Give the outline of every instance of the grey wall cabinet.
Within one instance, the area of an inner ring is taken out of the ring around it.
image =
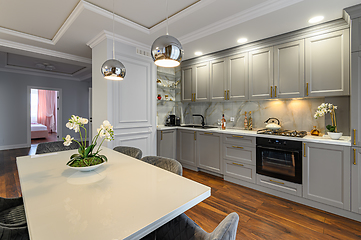
[[[169,158],[176,159],[176,130],[158,130],[157,133],[157,138],[158,142],[157,147],[157,155],[160,156]]]
[[[209,62],[202,63],[182,68],[182,101],[186,102],[193,101],[191,102],[198,101],[209,101],[209,81],[210,77],[209,68]]]
[[[194,69],[193,66],[188,66],[190,67],[186,67],[182,68],[182,101],[187,102],[193,101],[192,82],[193,77],[193,73]]]
[[[227,100],[227,81],[226,83],[227,77],[227,72],[226,59],[216,59],[218,60],[211,61],[210,64],[210,97],[211,101],[220,101]]]
[[[361,158],[361,148],[351,148],[351,200],[351,210],[354,212],[361,214],[361,166],[360,162]]]
[[[248,68],[249,64],[248,57],[248,53],[244,53],[236,55],[226,58],[227,68],[227,82],[226,80],[227,85],[225,89],[227,92],[227,100],[248,100],[249,96],[248,97],[249,89],[249,79]]]
[[[200,131],[197,134],[197,151],[196,149],[197,161],[198,167],[206,170],[221,174],[223,173],[223,168],[221,158],[222,160],[222,134]]]
[[[304,97],[304,81],[305,83],[304,74],[304,40],[300,40],[274,46],[274,79],[273,88],[274,92],[273,97],[276,98],[289,98]]]
[[[352,29],[351,34],[351,52],[354,52],[361,51],[361,18],[354,18],[356,19],[352,19],[351,28]]]
[[[354,146],[361,147],[361,90],[361,52],[354,52],[351,56],[351,64],[352,62],[351,71],[351,82],[350,80],[351,88],[350,109],[352,109],[351,114],[351,145]]]
[[[306,87],[306,96],[313,97],[336,96],[349,94],[349,30],[347,29],[342,30],[320,35],[305,39]]]
[[[268,99],[273,97],[273,46],[268,48],[260,49],[249,52],[249,89],[250,99]]]
[[[187,130],[183,130],[179,129],[177,133],[178,150],[177,152],[178,154],[177,159],[182,165],[186,165],[194,167],[197,167],[196,158],[196,142],[197,132],[195,131]]]
[[[326,204],[346,210],[350,210],[350,148],[341,146],[312,143],[304,143],[303,168],[303,197],[312,200]]]

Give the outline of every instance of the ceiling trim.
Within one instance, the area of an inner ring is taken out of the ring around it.
[[[114,41],[119,42],[132,46],[136,47],[143,50],[149,51],[151,47],[151,46],[134,40],[129,38],[127,38],[117,34],[114,34]],[[110,39],[113,40],[113,33],[105,30],[102,31],[92,39],[85,44],[91,48],[93,48],[106,39]]]
[[[31,40],[48,44],[53,45],[55,45],[52,40],[41,37],[40,37],[33,35],[17,31],[1,27],[0,28],[0,33],[2,33],[18,37]]]
[[[210,35],[220,31],[226,29],[253,19],[267,14],[289,6],[304,1],[302,0],[269,0],[265,2],[260,4],[259,4],[244,11],[238,13],[197,30],[178,38],[181,43],[184,44],[191,42]]]
[[[89,58],[82,57],[70,54],[57,51],[51,50],[44,48],[34,46],[15,42],[6,40],[0,39],[0,46],[16,49],[34,53],[42,54],[44,55],[62,58],[62,59],[66,59],[84,63],[88,64],[92,64],[92,60]]]

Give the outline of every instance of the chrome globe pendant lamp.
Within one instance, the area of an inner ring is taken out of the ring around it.
[[[166,0],[166,6],[167,16],[166,20],[167,22],[166,31],[166,35],[161,36],[156,39],[153,43],[151,49],[151,54],[154,62],[157,66],[162,67],[169,67],[167,68],[175,67],[179,66],[182,60],[183,55],[183,51],[181,43],[174,37],[169,35],[168,32],[168,0]]]
[[[104,62],[101,68],[101,72],[105,79],[110,80],[123,80],[126,74],[126,69],[125,67],[119,60],[115,59],[115,55],[114,38],[114,0],[113,1],[113,13],[112,11],[113,17],[113,48],[112,59],[108,59],[108,60]]]

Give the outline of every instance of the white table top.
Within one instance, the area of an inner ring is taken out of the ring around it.
[[[70,156],[78,150],[22,157],[17,157],[17,164],[29,231],[31,239],[39,240],[72,239],[100,239],[104,240],[127,239],[139,239],[152,231],[210,196],[210,188],[206,186],[159,168],[103,147],[102,153],[108,157],[108,162],[91,172],[79,172],[65,166]]]

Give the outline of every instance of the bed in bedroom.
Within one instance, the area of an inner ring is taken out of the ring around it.
[[[31,126],[31,139],[44,138],[46,138],[48,135],[48,130],[46,126],[38,123],[32,123]]]

